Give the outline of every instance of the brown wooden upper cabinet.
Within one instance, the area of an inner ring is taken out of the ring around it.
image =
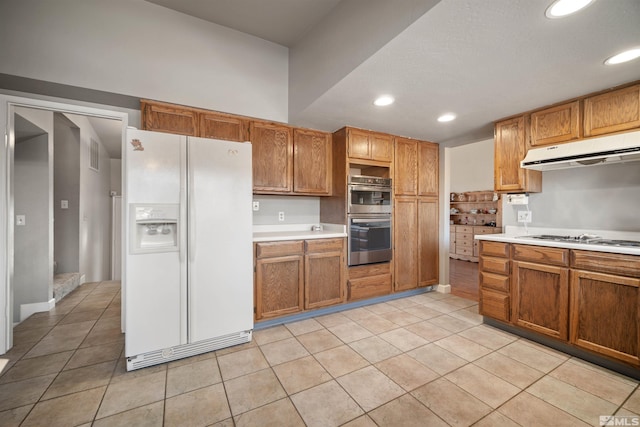
[[[201,112],[199,116],[200,137],[218,139],[240,142],[244,142],[249,140],[248,133],[249,121],[237,116],[222,113],[210,112]]]
[[[250,127],[250,137],[253,148],[253,178],[254,193],[261,194],[290,194],[322,196],[331,194],[332,149],[331,134],[319,131],[293,128],[285,125],[256,121],[252,121]]]
[[[640,84],[617,90],[586,98],[584,101],[584,137],[600,135],[627,130],[640,127]]]
[[[394,154],[395,168],[394,194],[398,196],[438,196],[439,163],[439,148],[437,144],[405,138],[396,137]]]
[[[514,118],[495,123],[494,182],[494,187],[495,191],[507,192],[537,192],[541,191],[542,181],[542,176],[540,171],[525,170],[520,167],[520,162],[526,154],[525,124],[527,116],[521,116]]]
[[[384,162],[391,162],[393,153],[393,140],[392,136],[364,130],[352,128],[347,128],[348,154],[348,158],[355,159],[370,160]]]
[[[145,101],[141,101],[142,123],[142,129],[190,136],[199,136],[198,117],[198,110],[176,105]]]
[[[153,101],[141,100],[142,120],[142,129],[183,135],[243,142],[248,140],[248,120],[240,116],[212,111],[196,109],[173,104],[169,104]]]
[[[571,141],[580,138],[580,108],[579,100],[569,103],[537,111],[531,114],[531,124],[530,145],[534,147]]]
[[[293,165],[294,177],[293,184],[294,192],[300,194],[323,195],[330,195],[331,189],[332,151],[331,134],[318,131],[302,129],[294,129],[294,150]]]
[[[252,144],[253,162],[253,188],[255,193],[271,194],[276,193],[290,193],[293,188],[293,133],[291,127],[272,123],[253,121],[250,126],[250,140]]]

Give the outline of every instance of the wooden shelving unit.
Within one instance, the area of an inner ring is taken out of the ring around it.
[[[500,195],[490,190],[485,191],[476,191],[461,193],[452,193],[450,199],[450,258],[478,262],[478,245],[474,235],[483,234],[494,234],[502,232],[502,221]]]

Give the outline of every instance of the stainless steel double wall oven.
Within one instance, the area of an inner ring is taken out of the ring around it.
[[[390,261],[392,257],[392,182],[390,178],[386,178],[355,175],[350,175],[348,182],[348,265],[352,266]]]

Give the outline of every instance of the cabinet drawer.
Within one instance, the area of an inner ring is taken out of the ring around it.
[[[499,233],[499,232],[496,227],[491,227],[481,226],[479,227],[474,227],[473,230],[474,235],[494,234]]]
[[[557,248],[528,245],[521,245],[515,244],[512,246],[513,256],[513,260],[535,262],[549,265],[568,266],[569,264],[569,250],[565,249]]]
[[[472,246],[466,247],[462,247],[458,244],[456,244],[456,254],[461,255],[466,255],[473,256],[473,248]]]
[[[368,298],[376,296],[388,295],[392,290],[392,274],[382,274],[373,276],[351,279],[348,282],[348,293],[347,298],[349,301]]]
[[[457,247],[472,248],[473,248],[473,242],[468,240],[458,240],[456,243]]]
[[[456,232],[456,242],[458,243],[462,241],[466,241],[471,242],[473,241],[473,234],[471,233],[462,233],[458,232],[457,234]]]
[[[480,255],[486,255],[500,257],[509,258],[509,245],[508,243],[488,241],[480,241]]]
[[[460,234],[463,233],[468,233],[473,234],[473,227],[471,226],[462,226],[458,225],[457,227],[456,225],[456,233]]]
[[[361,266],[349,267],[348,272],[349,279],[357,279],[366,277],[386,274],[390,274],[391,270],[390,263],[380,263],[376,264],[364,265]]]
[[[305,246],[306,252],[310,253],[327,252],[342,251],[343,245],[343,238],[337,238],[335,239],[319,239],[309,240],[305,241]]]
[[[300,240],[295,241],[269,242],[256,243],[256,258],[260,259],[264,258],[280,256],[303,254],[304,252],[304,241]]]
[[[509,295],[491,290],[480,289],[480,314],[486,316],[503,321],[508,322],[510,318],[510,308]]]
[[[640,256],[599,252],[571,250],[571,268],[599,272],[632,277],[640,278]]]
[[[510,262],[508,259],[483,256],[479,261],[479,267],[480,271],[491,272],[504,275],[510,275]]]
[[[505,276],[497,274],[485,272],[480,272],[480,286],[483,288],[489,288],[509,293],[510,287],[510,280],[509,276]]]

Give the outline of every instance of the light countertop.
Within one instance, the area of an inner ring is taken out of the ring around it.
[[[346,225],[321,223],[322,224],[298,224],[276,225],[253,225],[253,242],[275,241],[316,239],[329,238],[342,238],[347,237],[346,229]],[[322,226],[323,231],[313,231],[312,227],[318,225]]]
[[[552,228],[536,228],[512,227],[506,226],[505,233],[497,234],[475,235],[476,240],[496,241],[510,243],[562,248],[633,255],[640,255],[640,248],[636,247],[630,247],[608,246],[582,243],[578,242],[568,242],[544,240],[535,239],[529,236],[546,234],[568,236],[577,236],[583,234],[595,235],[605,239],[628,240],[640,241],[640,232],[625,232],[605,230],[554,229]]]

